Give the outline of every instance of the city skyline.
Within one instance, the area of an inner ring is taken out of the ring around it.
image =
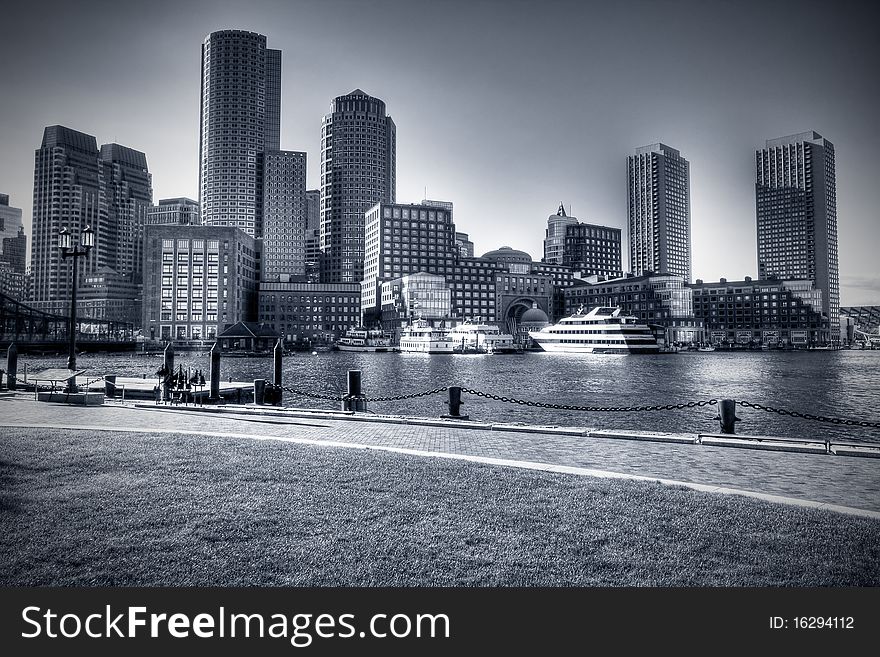
[[[2,45],[0,70],[11,91],[0,124],[0,192],[10,194],[10,204],[23,209],[26,232],[31,237],[33,158],[44,126],[59,124],[145,152],[153,179],[154,199],[198,196],[199,47],[209,33],[222,29],[250,30],[266,35],[271,46],[284,52],[281,148],[310,153],[307,188],[319,187],[320,122],[331,99],[357,88],[386,102],[398,128],[397,201],[412,204],[427,196],[454,202],[456,229],[469,233],[479,255],[506,244],[541,258],[546,217],[562,202],[582,222],[624,228],[626,220],[626,156],[642,144],[664,142],[683,152],[691,164],[693,279],[713,280],[757,275],[753,154],[769,139],[814,129],[836,146],[842,305],[857,305],[880,301],[880,280],[874,275],[872,249],[880,234],[871,200],[880,141],[869,120],[879,84],[872,76],[871,37],[857,2],[843,10],[810,3],[761,3],[760,8],[726,3],[623,3],[618,7],[552,2],[536,10],[529,3],[379,3],[386,11],[369,10],[353,2],[258,3],[245,9],[218,3],[154,4],[152,22],[130,33],[107,33],[113,23],[132,17],[132,9],[98,1],[48,12],[22,6],[9,9],[10,38]],[[317,29],[338,31],[334,58],[321,59]],[[661,58],[642,45],[629,55],[619,39],[661,35],[653,41]],[[363,35],[382,22],[393,43],[368,38],[370,57],[362,61]],[[101,39],[85,40],[70,25],[85,25]],[[121,52],[113,57],[98,57],[95,47],[114,48]]]

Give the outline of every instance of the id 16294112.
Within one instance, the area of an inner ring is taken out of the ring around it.
[[[772,616],[770,619],[770,628],[783,630],[788,629],[806,630],[819,629],[835,629],[840,630],[855,629],[854,617],[850,616],[798,616],[787,618],[780,616]]]

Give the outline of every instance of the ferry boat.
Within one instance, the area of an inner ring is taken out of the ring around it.
[[[454,353],[469,354],[467,353],[490,354],[522,353],[516,344],[512,335],[502,333],[497,326],[466,319],[463,323],[449,330],[445,336],[452,341]]]
[[[392,352],[393,348],[391,336],[379,329],[369,329],[360,327],[347,330],[336,342],[336,347],[341,351],[376,352]]]
[[[530,331],[529,336],[544,350],[550,352],[620,354],[631,354],[642,353],[655,354],[660,352],[659,344],[648,326],[644,324],[639,324],[635,317],[621,315],[621,307],[595,307],[585,314],[582,307],[574,314],[538,331]]]
[[[453,354],[453,342],[446,335],[446,331],[432,326],[427,320],[419,318],[414,320],[407,326],[402,328],[400,339],[397,349],[401,352],[413,352],[433,354]]]

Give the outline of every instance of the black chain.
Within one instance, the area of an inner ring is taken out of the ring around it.
[[[365,396],[365,400],[372,402],[378,402],[397,401],[410,399],[432,395],[441,393],[448,390],[448,386],[443,387],[412,394],[386,397],[380,397],[376,398]]]
[[[343,401],[344,397],[340,396],[331,396],[314,393],[305,392],[291,387],[283,386],[282,390],[293,394],[315,399],[338,402]]]
[[[607,407],[600,407],[552,404],[518,399],[484,393],[476,390],[461,388],[462,392],[497,401],[519,404],[525,406],[561,410],[595,412],[636,412],[670,410],[678,410],[718,404],[718,400],[714,399],[674,404],[647,406]]]
[[[869,428],[880,428],[880,422],[863,421],[809,414],[766,406],[761,404],[738,400],[736,403],[742,407],[751,408],[786,416],[841,425],[862,427]]]

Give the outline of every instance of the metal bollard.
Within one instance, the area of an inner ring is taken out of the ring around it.
[[[264,379],[254,379],[254,405],[264,405],[265,401],[266,387],[267,381]]]
[[[282,367],[283,349],[282,340],[279,338],[276,343],[273,352],[273,384],[275,388],[272,401],[273,404],[280,406],[282,399]]]
[[[719,401],[719,415],[715,418],[721,422],[721,433],[730,434],[735,434],[735,423],[742,420],[735,415],[736,408],[736,404],[735,400],[729,399],[724,399]]]
[[[17,364],[18,356],[16,343],[12,342],[7,349],[7,390],[16,390],[17,382]]]
[[[210,352],[210,392],[209,401],[215,402],[220,399],[220,352],[219,343],[215,342]]]
[[[116,393],[116,375],[107,375],[104,377],[105,387],[105,394],[107,398],[114,398]]]
[[[172,345],[169,341],[169,343],[164,350],[163,355],[164,362],[163,365],[163,369],[165,372],[165,381],[163,389],[163,400],[168,401],[171,399],[172,395],[171,389],[174,372],[174,367],[175,353]]]
[[[441,418],[446,419],[454,419],[465,420],[469,419],[469,415],[460,415],[460,407],[464,402],[461,401],[461,387],[455,386],[451,386],[448,390],[448,403],[449,413],[445,415],[441,415]]]
[[[342,402],[342,410],[351,411],[367,411],[367,406],[362,390],[361,370],[348,370],[347,385],[347,394]]]

